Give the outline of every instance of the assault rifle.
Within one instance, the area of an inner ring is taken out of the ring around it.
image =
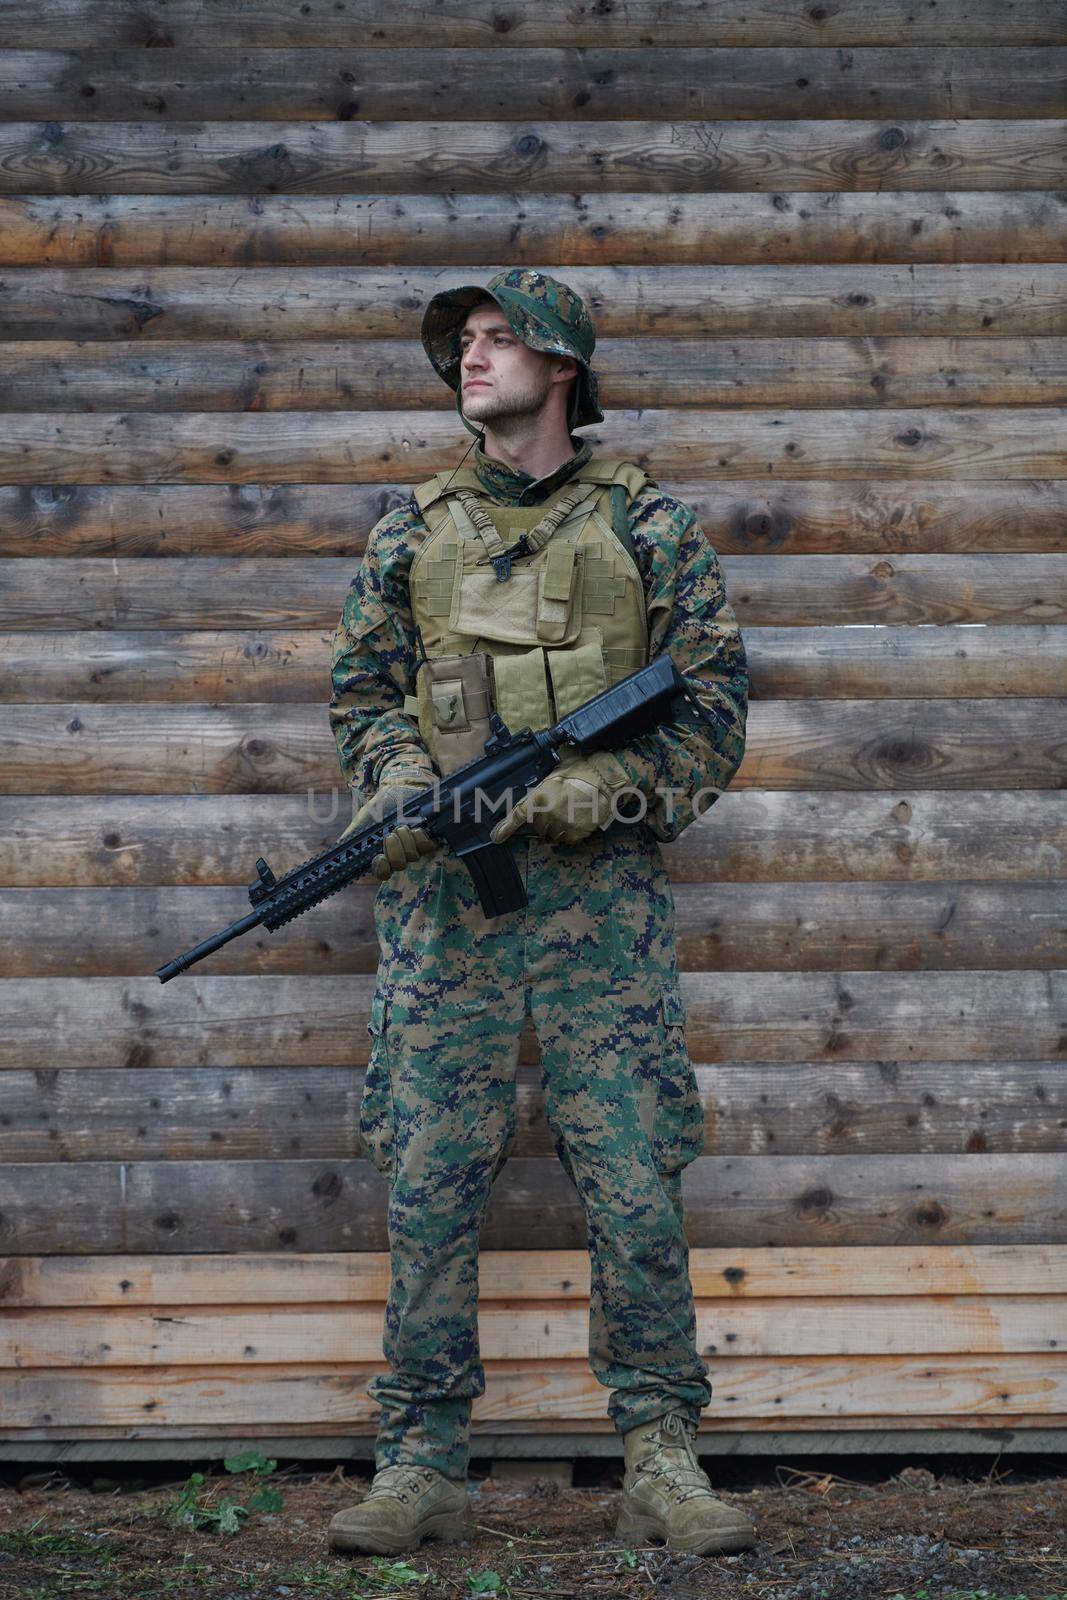
[[[370,822],[278,880],[262,857],[256,861],[257,876],[247,892],[254,911],[156,970],[163,984],[233,939],[262,924],[272,932],[368,872],[375,857],[383,852],[384,839],[399,826],[422,827],[436,843],[450,848],[468,868],[487,919],[525,906],[525,888],[508,843],[494,844],[489,835],[510,808],[560,764],[559,746],[566,744],[583,753],[618,747],[671,719],[676,700],[685,698],[703,723],[713,721],[667,652],[613,686],[599,693],[546,730],[511,732],[495,710],[490,713],[491,732],[481,756],[432,783],[382,822]]]

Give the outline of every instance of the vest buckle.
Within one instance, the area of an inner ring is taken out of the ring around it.
[[[490,556],[490,560],[493,566],[497,581],[507,581],[511,574],[511,550],[507,549],[500,553]]]

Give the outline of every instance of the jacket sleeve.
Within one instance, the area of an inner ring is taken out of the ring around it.
[[[689,681],[707,717],[703,723],[688,704],[683,704],[675,721],[611,753],[601,752],[593,758],[611,787],[626,782],[639,790],[647,807],[645,820],[658,840],[669,842],[714,804],[739,767],[745,749],[748,691],[747,657],[738,624],[728,599],[718,557],[694,515],[683,503],[649,486],[638,495],[631,509],[631,535],[645,588],[650,660],[666,650]],[[625,814],[625,801],[620,797],[618,814]]]
[[[433,777],[433,764],[414,719],[403,713],[404,696],[413,689],[417,653],[408,589],[415,512],[406,506],[383,517],[370,532],[362,563],[349,588],[332,644],[330,721],[335,737],[341,769],[358,805],[370,799],[384,781],[395,782],[409,776],[416,783]]]

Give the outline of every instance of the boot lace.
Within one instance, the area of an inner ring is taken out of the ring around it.
[[[439,1474],[434,1468],[413,1463],[397,1463],[378,1470],[366,1498],[389,1496],[406,1502],[414,1495],[423,1492]]]
[[[642,1472],[651,1480],[659,1480],[678,1503],[709,1492],[709,1483],[695,1456],[694,1443],[697,1431],[696,1425],[681,1413],[673,1412],[661,1417],[655,1451],[648,1460],[639,1464],[637,1470]]]

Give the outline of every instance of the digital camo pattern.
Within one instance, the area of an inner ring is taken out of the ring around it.
[[[629,528],[646,595],[650,658],[667,650],[690,681],[712,725],[701,724],[686,705],[676,721],[613,752],[647,802],[647,822],[658,840],[675,840],[695,818],[715,802],[740,764],[744,752],[748,696],[747,660],[743,640],[726,592],[717,555],[688,506],[651,485],[637,494],[630,508]],[[389,766],[420,764],[432,775],[432,764],[415,722],[402,713],[403,695],[412,692],[417,653],[408,589],[410,562],[427,529],[413,502],[382,517],[370,533],[363,562],[348,592],[334,640],[330,715],[343,772],[361,804],[370,798]],[[494,497],[508,504],[536,504],[561,485],[591,454],[586,444],[575,458],[540,483],[476,452],[475,469]]]
[[[607,1410],[620,1433],[675,1408],[696,1419],[712,1394],[707,1365],[698,1354],[681,1193],[681,1171],[703,1148],[702,1103],[684,1038],[684,1013],[674,960],[674,898],[659,847],[646,831],[620,822],[576,845],[556,846],[533,835],[510,844],[527,889],[528,906],[517,913],[485,920],[468,872],[457,858],[440,852],[380,885],[374,905],[381,960],[371,1020],[372,1048],[359,1126],[367,1154],[391,1183],[387,1217],[392,1276],[383,1347],[390,1371],[371,1380],[367,1393],[382,1406],[375,1454],[377,1467],[412,1460],[462,1478],[469,1463],[471,1402],[486,1389],[477,1326],[478,1241],[495,1180],[516,1138],[515,1073],[524,1014],[530,1013],[539,1039],[545,1112],[560,1159],[578,1191],[587,1222],[591,1270],[589,1360],[596,1379],[612,1391]]]
[[[458,1478],[467,1471],[471,1401],[485,1391],[476,1317],[478,1239],[492,1187],[515,1137],[515,1065],[523,1015],[531,1014],[540,1044],[546,1113],[560,1159],[577,1188],[587,1221],[591,1266],[590,1363],[597,1380],[612,1391],[607,1410],[620,1432],[676,1408],[695,1420],[712,1395],[707,1366],[698,1354],[682,1212],[681,1175],[704,1142],[701,1103],[686,1045],[676,962],[673,897],[658,840],[676,838],[695,816],[693,798],[702,787],[725,788],[743,755],[747,701],[746,657],[715,554],[687,507],[650,486],[632,502],[630,529],[645,588],[652,654],[670,649],[714,720],[708,731],[690,713],[617,753],[643,794],[659,783],[677,788],[672,819],[657,799],[639,827],[621,821],[575,845],[553,845],[525,829],[510,841],[530,902],[524,911],[486,921],[465,867],[446,853],[423,858],[379,887],[374,905],[381,960],[370,1023],[373,1041],[361,1111],[361,1133],[368,1155],[390,1182],[388,1224],[392,1274],[383,1348],[390,1371],[373,1379],[367,1392],[382,1405],[375,1463],[422,1462]],[[401,712],[417,662],[406,576],[425,527],[413,503],[382,518],[372,532],[335,636],[331,714],[343,773],[361,797],[368,798],[390,765],[414,760],[433,771],[414,722]],[[541,483],[486,459],[479,448],[476,470],[498,500],[538,504],[587,458],[583,453]]]

